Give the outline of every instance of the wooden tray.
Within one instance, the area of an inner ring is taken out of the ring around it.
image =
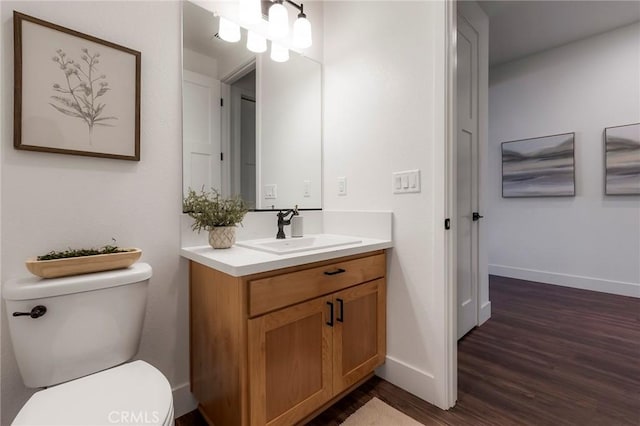
[[[37,258],[30,258],[25,263],[28,270],[35,275],[45,278],[53,278],[76,275],[118,269],[129,267],[141,257],[142,251],[137,248],[122,248],[129,251],[124,252],[87,256],[70,258],[38,261]]]

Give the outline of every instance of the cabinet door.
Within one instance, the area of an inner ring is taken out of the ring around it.
[[[385,279],[379,279],[374,281],[347,289],[334,294],[336,317],[334,332],[334,365],[333,390],[336,394],[348,388],[371,372],[375,368],[383,363],[386,353],[386,302]]]
[[[248,321],[249,355],[250,416],[252,425],[290,425],[310,414],[332,397],[332,327],[326,323],[331,322],[331,296],[326,296],[286,308]]]

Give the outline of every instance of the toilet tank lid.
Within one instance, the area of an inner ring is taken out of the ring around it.
[[[50,279],[45,279],[33,276],[8,280],[3,286],[2,297],[6,300],[26,300],[44,298],[84,292],[125,285],[147,280],[152,276],[152,267],[146,263],[136,263],[128,268],[102,272]]]

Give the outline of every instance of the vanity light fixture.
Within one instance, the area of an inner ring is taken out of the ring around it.
[[[248,50],[257,53],[261,53],[267,51],[267,45],[266,38],[260,34],[250,30],[248,32],[247,42],[246,46]]]
[[[262,17],[261,0],[239,0],[239,12],[237,21],[220,16],[218,36],[223,40],[230,42],[238,42],[241,38],[241,33],[238,21],[248,28],[247,49],[256,53],[261,53],[267,50],[266,38],[271,39],[271,59],[277,62],[286,62],[289,58],[289,46],[301,49],[309,48],[312,44],[312,32],[311,25],[304,11],[303,3],[298,4],[290,0],[271,0],[272,4],[268,11],[268,23],[264,23]],[[291,39],[285,40],[289,33],[289,22],[288,13],[285,3],[295,7],[299,12],[293,26],[293,33]]]
[[[293,26],[293,45],[298,48],[309,48],[312,44],[311,25],[304,11],[304,6],[302,3],[298,4],[290,0],[273,0],[274,4],[269,9],[269,34],[272,39],[278,39],[287,35],[289,31],[288,22],[288,15],[284,6],[285,3],[290,5],[297,9],[299,12]]]
[[[241,38],[240,26],[236,23],[229,20],[221,16],[219,23],[219,29],[218,34],[221,39],[230,42],[238,42]]]
[[[278,62],[285,62],[289,60],[289,49],[277,43],[272,41],[271,46],[271,52],[270,56],[273,61]]]
[[[288,12],[286,8],[283,4],[283,0],[276,0],[269,9],[268,14],[268,23],[269,21],[268,29],[270,38],[275,39],[280,39],[286,37],[289,32],[289,27]]]
[[[293,43],[295,47],[300,48],[309,48],[312,44],[311,25],[305,14],[303,10],[303,4],[300,4],[300,12],[298,15],[298,19],[294,22],[293,29]]]

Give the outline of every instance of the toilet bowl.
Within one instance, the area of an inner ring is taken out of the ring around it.
[[[22,408],[14,420],[13,425],[172,425],[174,414],[171,387],[161,372],[144,361],[129,362],[137,352],[144,320],[148,282],[153,270],[148,264],[138,263],[126,269],[46,280],[31,277],[7,281],[3,288],[10,333],[19,369],[25,385],[32,388],[46,388],[35,393]]]
[[[156,368],[143,361],[135,361],[43,390],[36,392],[21,409],[11,425],[18,426],[37,425],[58,426],[121,425],[173,425],[173,406],[171,389],[167,380]]]

